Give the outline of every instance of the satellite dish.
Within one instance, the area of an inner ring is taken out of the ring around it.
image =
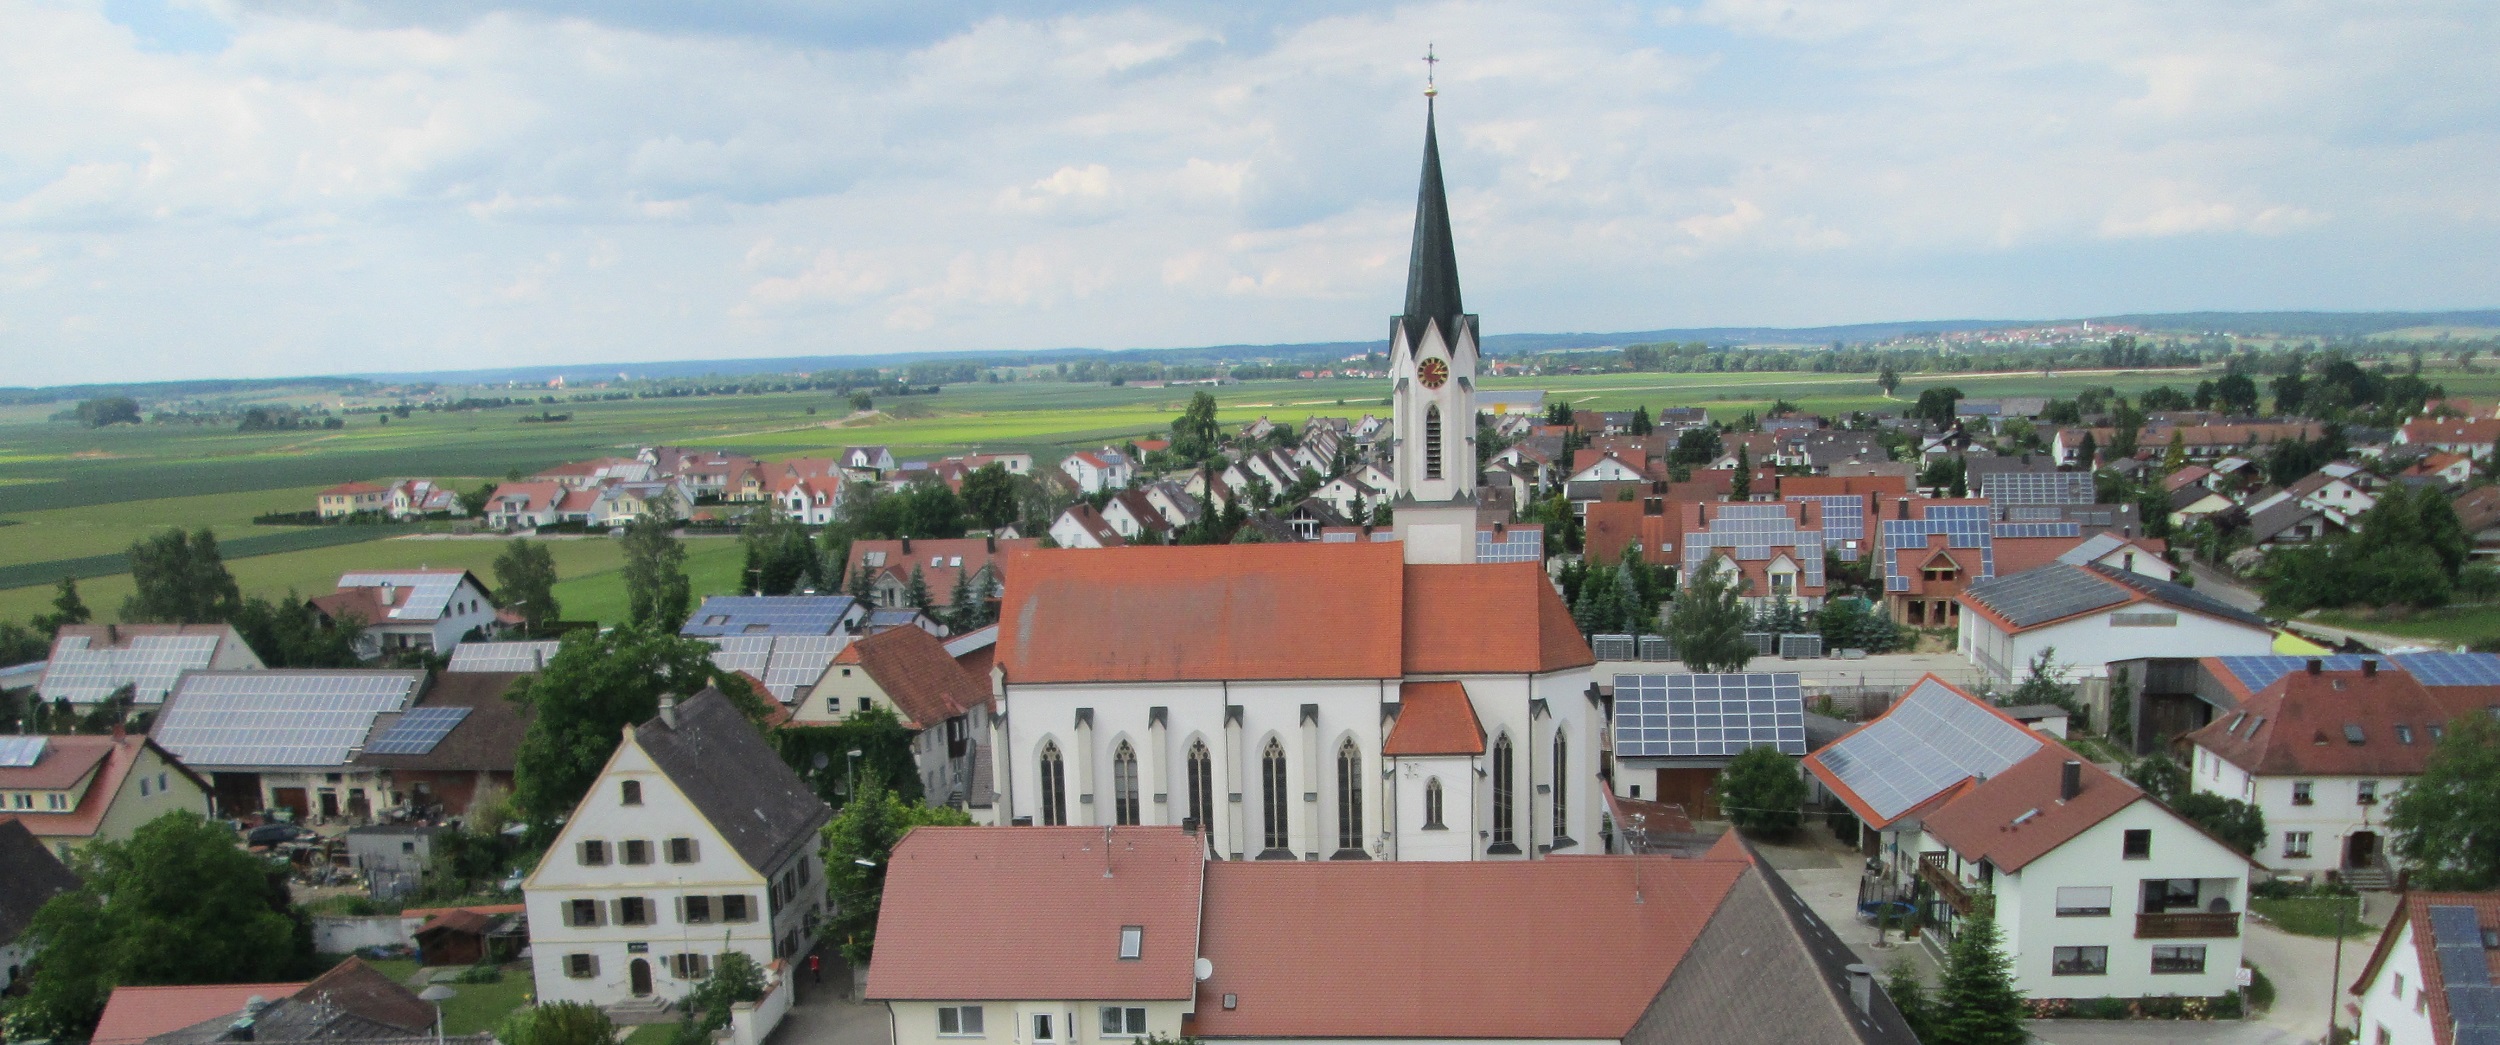
[[[829,763],[829,756],[825,753],[820,751],[814,755],[812,762],[813,768],[820,771],[826,768]]]
[[[1194,971],[1195,980],[1201,982],[1209,980],[1213,974],[1214,968],[1211,959],[1200,957],[1195,960]]]

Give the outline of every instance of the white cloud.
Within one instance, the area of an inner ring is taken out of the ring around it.
[[[2481,0],[2366,6],[2224,0],[2120,0],[2084,6],[2001,0],[1714,0],[1647,6],[1438,2],[1307,13],[1113,6],[941,17],[919,10],[910,31],[872,36],[740,4],[635,21],[475,4],[402,25],[381,8],[206,4],[174,48],[161,27],[123,28],[92,0],[0,0],[0,330],[0,383],[943,348],[1160,345],[1376,337],[1401,288],[1419,137],[1422,45],[1440,48],[1441,131],[1469,301],[1494,331],[1807,323],[1962,314],[2061,316],[2142,308],[2484,307],[2500,277],[2500,12]]]

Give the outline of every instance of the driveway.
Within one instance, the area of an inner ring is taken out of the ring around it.
[[[2036,1040],[2061,1045],[2136,1045],[2143,1042],[2165,1045],[2312,1045],[2318,1036],[2298,1037],[2266,1024],[2246,1022],[2138,1020],[2130,1021],[2055,1020],[2027,1022],[2026,1026]]]
[[[809,979],[801,959],[795,974],[799,991],[795,1004],[767,1040],[767,1045],[891,1045],[891,1027],[885,1005],[854,1002],[846,996],[852,975],[836,953],[826,952],[821,985]]]
[[[1898,930],[1885,933],[1884,946],[1877,946],[1877,930],[1856,920],[1856,904],[1863,860],[1854,850],[1840,845],[1824,833],[1808,827],[1793,845],[1756,844],[1765,861],[1807,904],[1862,961],[1884,976],[1893,964],[1906,958],[1927,984],[1936,983],[1939,970],[1924,948],[1902,938]]]

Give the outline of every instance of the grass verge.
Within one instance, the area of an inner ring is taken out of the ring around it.
[[[2500,604],[2473,604],[2413,612],[2402,616],[2383,617],[2369,612],[2321,611],[2313,620],[2326,625],[2416,639],[2441,644],[2468,644],[2500,636]]]
[[[2282,931],[2292,934],[2331,939],[2335,937],[2339,910],[2343,915],[2347,938],[2374,936],[2380,930],[2363,922],[2359,897],[2317,896],[2270,898],[2258,898],[2250,901],[2251,910]]]
[[[533,991],[533,979],[528,965],[515,963],[504,967],[502,981],[489,984],[446,983],[456,994],[440,1003],[444,1033],[449,1037],[493,1030],[503,1017],[521,1006]],[[412,958],[368,962],[397,982],[406,984],[420,967]]]

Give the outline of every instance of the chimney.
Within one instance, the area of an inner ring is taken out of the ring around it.
[[[1871,1014],[1874,988],[1872,967],[1862,963],[1852,963],[1846,967],[1851,1001],[1862,1014]]]
[[[2379,665],[2376,659],[2364,659],[2361,663],[2364,678],[2372,678],[2377,674]]]
[[[901,538],[901,551],[906,555],[911,554],[911,538],[907,536]]]
[[[995,553],[997,549],[997,539],[993,533],[986,538],[986,550],[990,553]]]
[[[2317,658],[2311,658],[2306,661],[2305,669],[2307,674],[2314,676],[2319,675],[2323,669],[2323,661]]]
[[[383,606],[389,606],[394,603],[395,585],[386,581],[380,585],[380,600]]]
[[[225,1040],[240,1042],[250,1042],[255,1040],[255,1021],[253,1016],[245,1015],[234,1020],[229,1026],[224,1036]]]
[[[1909,518],[1910,499],[1906,497],[1897,499],[1897,514],[1895,518],[1905,520]]]
[[[669,728],[673,729],[677,726],[676,705],[676,699],[671,695],[663,695],[660,700],[660,717]]]
[[[2082,762],[2075,760],[2068,760],[2063,763],[2060,784],[2060,801],[2072,801],[2080,794],[2082,779]]]

